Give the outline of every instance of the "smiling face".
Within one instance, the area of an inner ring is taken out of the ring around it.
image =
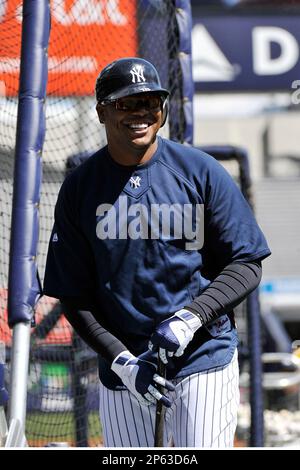
[[[100,122],[105,124],[107,138],[109,151],[112,157],[119,163],[125,165],[133,165],[143,163],[151,158],[157,148],[156,135],[162,123],[162,117],[161,100],[156,100],[156,105],[152,94],[143,93],[139,95],[134,95],[120,99],[116,102],[105,104],[98,103],[97,110]]]

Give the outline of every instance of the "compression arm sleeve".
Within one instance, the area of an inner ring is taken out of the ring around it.
[[[248,262],[235,262],[228,265],[223,270],[201,295],[196,298],[189,304],[184,307],[189,310],[200,318],[202,324],[206,324],[211,321],[216,319],[223,314],[228,313],[241,302],[258,286],[261,279],[262,270],[260,261],[252,261]]]
[[[70,298],[61,298],[64,313],[67,319],[77,333],[87,344],[93,350],[111,363],[122,351],[127,350],[127,347],[113,335],[104,328],[95,317],[96,307],[90,305],[82,299]]]

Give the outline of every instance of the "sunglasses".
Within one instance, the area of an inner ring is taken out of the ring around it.
[[[159,95],[149,95],[147,96],[131,96],[119,98],[113,101],[108,102],[104,101],[100,104],[105,105],[110,104],[114,105],[116,110],[123,111],[134,111],[142,109],[145,109],[149,111],[154,111],[160,108],[163,102],[163,98]]]

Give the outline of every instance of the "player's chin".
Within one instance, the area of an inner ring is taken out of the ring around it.
[[[131,142],[132,146],[138,148],[146,148],[150,146],[153,142],[153,138],[148,138],[144,137],[144,138],[139,137],[139,138],[132,139]]]

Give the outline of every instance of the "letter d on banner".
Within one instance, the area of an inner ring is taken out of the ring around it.
[[[299,56],[299,49],[298,42],[292,34],[283,28],[275,27],[255,27],[253,30],[253,66],[254,72],[258,75],[277,75],[285,73],[292,69],[297,63]],[[271,43],[276,43],[280,46],[281,52],[279,57],[273,58],[271,56]]]

